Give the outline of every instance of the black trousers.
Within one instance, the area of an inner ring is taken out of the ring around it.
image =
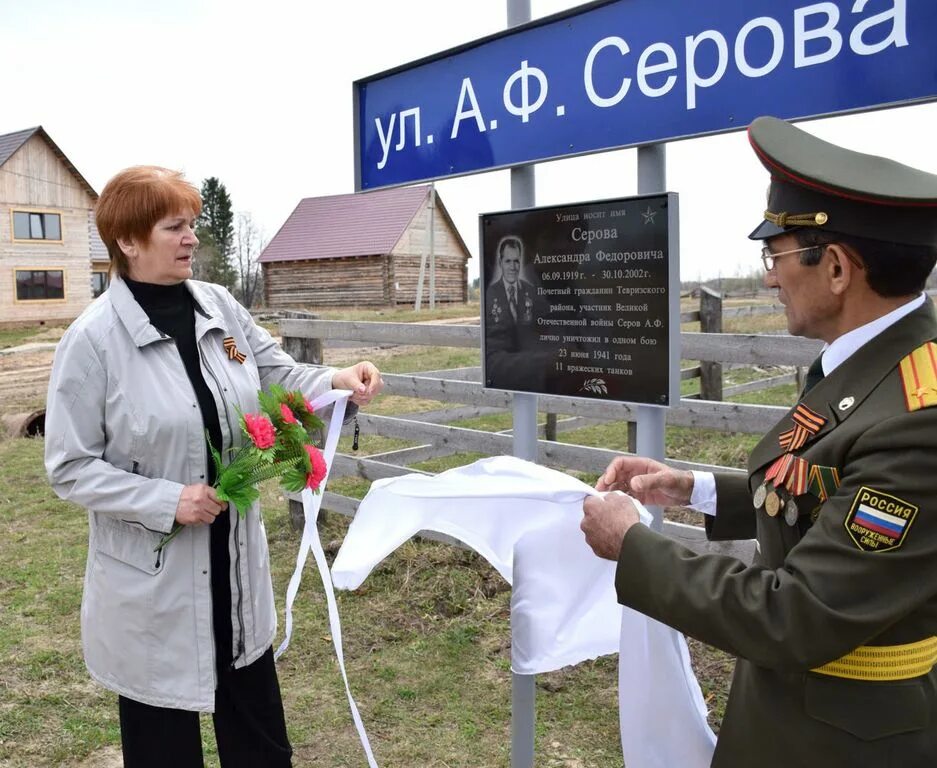
[[[249,666],[241,669],[227,669],[220,673],[215,698],[214,727],[221,765],[225,768],[290,768],[292,751],[287,735],[282,700],[271,648],[266,653]],[[203,768],[199,715],[195,712],[150,706],[120,696],[119,708],[124,768]]]

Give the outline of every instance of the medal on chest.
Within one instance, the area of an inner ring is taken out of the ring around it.
[[[779,435],[779,444],[784,453],[773,462],[766,472],[763,482],[756,490],[753,496],[754,509],[764,508],[769,517],[777,517],[783,510],[783,518],[790,527],[796,525],[801,511],[794,499],[807,493],[811,476],[811,467],[807,461],[793,454],[803,447],[809,438],[817,434],[826,423],[826,419],[802,404],[798,404],[793,415],[794,426]]]

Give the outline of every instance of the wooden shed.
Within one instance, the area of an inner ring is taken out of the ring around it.
[[[467,262],[471,255],[433,186],[427,185],[362,193],[303,199],[259,257],[263,270],[265,303],[270,309],[327,306],[377,306],[415,303],[422,265],[424,273],[422,303],[429,301],[431,263],[428,255],[432,246],[435,264],[435,302],[467,302]]]
[[[42,127],[37,127],[0,136],[0,325],[50,321],[68,321],[77,316],[92,299],[106,288],[108,260],[94,222],[93,209],[98,195]]]

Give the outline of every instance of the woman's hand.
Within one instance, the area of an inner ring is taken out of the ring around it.
[[[179,500],[175,517],[176,521],[182,525],[194,525],[211,524],[220,513],[227,508],[228,504],[218,499],[214,488],[205,484],[192,484],[184,487]]]
[[[362,361],[350,367],[338,370],[333,376],[332,383],[332,389],[346,389],[354,392],[349,400],[359,406],[366,406],[383,388],[383,382],[379,371],[370,361]]]

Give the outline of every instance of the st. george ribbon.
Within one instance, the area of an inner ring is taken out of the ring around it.
[[[348,397],[353,393],[348,390],[332,390],[315,399],[311,404],[313,412],[334,404],[323,452],[326,464],[326,475],[321,482],[319,494],[313,494],[308,488],[303,490],[302,499],[304,514],[304,528],[294,570],[287,588],[285,612],[285,636],[275,653],[275,659],[279,658],[289,645],[292,632],[292,606],[299,589],[303,571],[309,551],[313,553],[326,595],[331,635],[354,723],[371,768],[378,768],[362,721],[349,687],[343,656],[341,626],[329,569],[317,530],[317,519],[321,503],[341,432]]]

